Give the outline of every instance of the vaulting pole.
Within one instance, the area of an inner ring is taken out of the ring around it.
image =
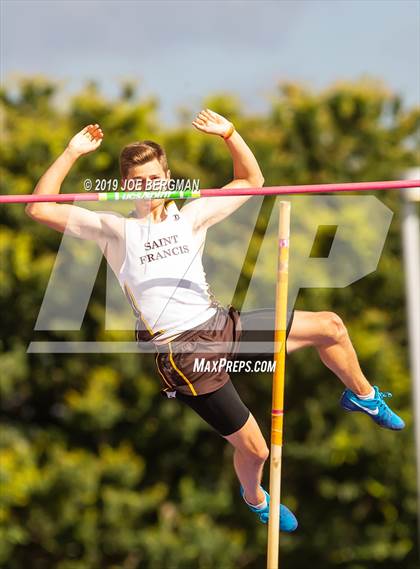
[[[287,318],[288,273],[290,227],[290,214],[291,206],[290,202],[281,201],[279,205],[278,256],[278,262],[276,286],[275,311],[275,336],[274,340],[275,350],[274,354],[275,370],[273,379],[272,402],[271,442],[270,461],[270,511],[268,529],[267,564],[267,569],[278,569],[279,545],[279,527],[280,521],[279,517],[280,505],[283,422],[286,340]]]
[[[282,186],[245,188],[182,190],[160,190],[107,192],[94,193],[90,192],[67,194],[41,194],[19,195],[0,195],[0,203],[25,203],[87,201],[116,201],[162,199],[183,199],[207,197],[258,195],[283,195],[338,192],[392,190],[416,187],[420,186],[420,180],[400,180],[396,181],[366,182],[353,183]]]

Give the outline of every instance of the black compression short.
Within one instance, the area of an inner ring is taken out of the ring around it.
[[[194,396],[185,395],[177,391],[176,398],[182,401],[190,407],[221,435],[226,436],[238,431],[245,423],[250,415],[250,411],[241,400],[230,378],[222,387],[213,392],[202,395]]]

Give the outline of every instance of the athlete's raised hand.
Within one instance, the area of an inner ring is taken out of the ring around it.
[[[221,136],[225,138],[234,132],[232,123],[222,116],[208,109],[200,111],[192,123],[192,125],[202,132]]]
[[[74,136],[69,142],[68,147],[75,155],[80,156],[91,152],[97,149],[100,145],[104,136],[102,130],[98,124],[90,124]]]

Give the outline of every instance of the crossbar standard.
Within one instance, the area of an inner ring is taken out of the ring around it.
[[[366,182],[331,184],[297,185],[244,188],[219,188],[213,189],[168,191],[164,190],[106,192],[92,193],[44,194],[16,195],[0,195],[0,203],[25,203],[91,201],[116,201],[162,199],[183,199],[209,197],[214,197],[266,195],[285,195],[302,194],[363,191],[394,190],[412,188],[420,188],[420,180],[399,180],[395,181]]]

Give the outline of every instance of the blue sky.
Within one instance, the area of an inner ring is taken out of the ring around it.
[[[420,2],[415,0],[342,0],[260,1],[139,1],[87,0],[36,1],[3,0],[1,54],[3,80],[10,81],[18,74],[44,74],[63,80],[68,93],[74,91],[87,79],[96,79],[107,94],[116,95],[120,79],[127,78],[139,80],[141,94],[158,96],[162,117],[167,123],[173,123],[181,106],[199,110],[204,97],[217,92],[236,93],[249,111],[264,111],[280,80],[299,79],[319,88],[341,79],[353,79],[367,74],[382,79],[392,88],[400,92],[408,104],[420,104]]]

